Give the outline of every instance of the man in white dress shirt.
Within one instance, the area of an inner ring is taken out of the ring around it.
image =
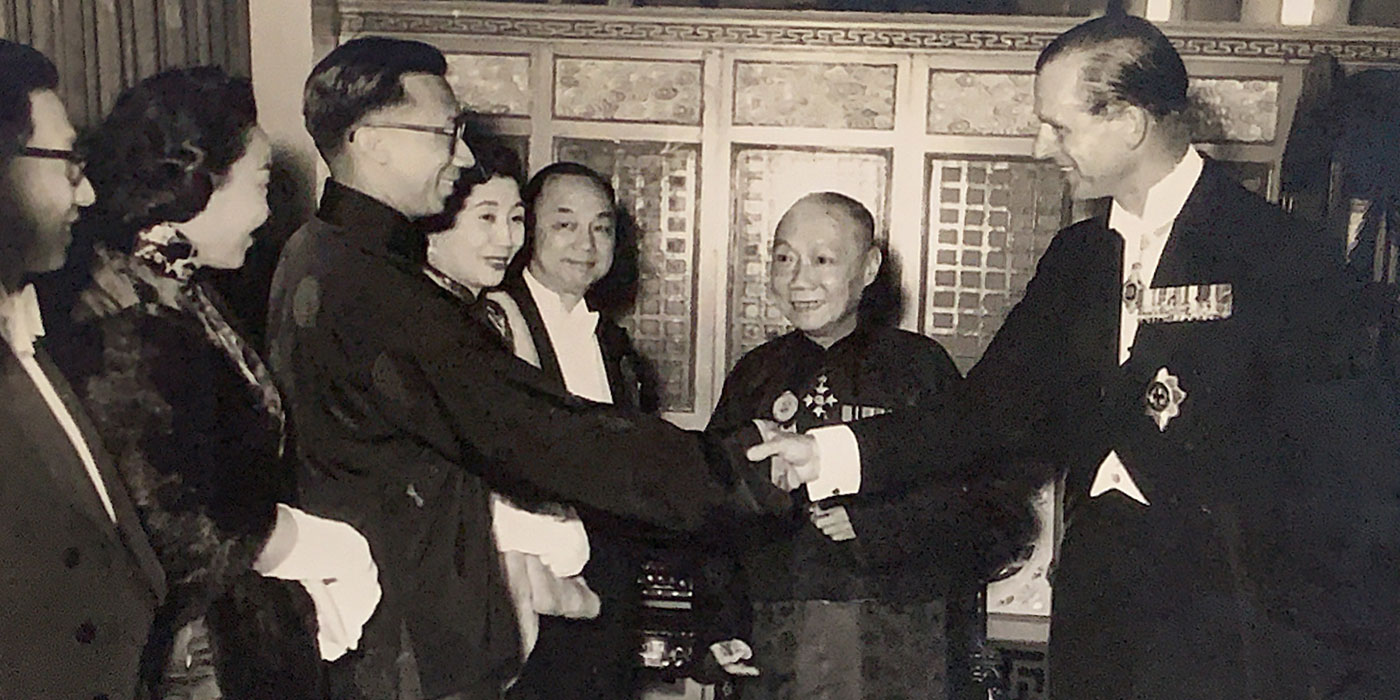
[[[816,494],[887,493],[925,499],[920,478],[970,486],[987,477],[1023,483],[1027,494],[1056,473],[1064,480],[1066,525],[1055,566],[1050,658],[1050,695],[1065,700],[1381,697],[1393,693],[1393,651],[1400,622],[1396,472],[1400,472],[1393,403],[1369,371],[1365,335],[1349,310],[1354,297],[1340,281],[1339,255],[1324,248],[1325,239],[1238,185],[1190,145],[1186,68],[1166,37],[1144,19],[1111,15],[1079,25],[1048,45],[1038,59],[1034,101],[1041,123],[1035,154],[1059,165],[1077,199],[1113,198],[1109,218],[1083,221],[1062,231],[1046,251],[1025,294],[953,400],[933,412],[887,416],[773,439],[749,456],[780,455],[792,464],[789,476]],[[1036,472],[1025,464],[1050,464],[1054,472]]]
[[[0,511],[0,609],[5,610],[0,631],[0,698],[132,698],[136,692],[138,665],[155,607],[164,594],[164,577],[118,476],[75,397],[37,341],[45,331],[29,276],[62,268],[79,207],[93,203],[93,191],[73,150],[76,135],[56,91],[58,75],[53,64],[31,47],[0,40],[0,337]]]

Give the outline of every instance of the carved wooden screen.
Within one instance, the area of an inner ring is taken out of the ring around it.
[[[463,2],[347,0],[340,3],[342,38],[362,33],[394,34],[433,41],[451,55],[453,85],[461,99],[529,153],[532,171],[560,158],[579,160],[610,176],[642,231],[643,282],[627,328],[664,375],[667,416],[686,427],[703,427],[727,371],[741,354],[787,328],[767,297],[767,255],[776,218],[796,196],[822,188],[843,191],[869,205],[899,267],[906,300],[901,324],[943,342],[964,370],[974,363],[1020,295],[1054,232],[1087,210],[1069,204],[1056,169],[1029,159],[1035,129],[1031,76],[1037,51],[1072,22],[1063,20],[877,16],[801,19],[784,14],[554,8]],[[1201,149],[1229,164],[1253,189],[1271,195],[1277,190],[1277,166],[1307,57],[1326,50],[1353,64],[1400,64],[1400,40],[1357,30],[1271,34],[1244,26],[1167,26],[1188,65],[1198,103],[1205,105]],[[1023,576],[993,590],[992,607],[1011,620],[1048,614],[1047,546]],[[1051,500],[1042,509],[1053,520]]]

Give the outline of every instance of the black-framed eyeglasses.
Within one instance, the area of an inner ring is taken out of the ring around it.
[[[26,157],[63,160],[67,165],[66,174],[71,184],[76,186],[83,180],[85,163],[81,154],[74,150],[68,149],[51,149],[25,146],[21,149],[19,155]]]
[[[423,133],[431,133],[449,137],[451,141],[452,154],[456,153],[460,143],[464,142],[468,124],[465,119],[459,118],[454,120],[453,126],[434,126],[401,122],[372,122],[359,125],[359,128],[372,127],[396,129],[412,131]],[[353,132],[350,139],[353,140]]]

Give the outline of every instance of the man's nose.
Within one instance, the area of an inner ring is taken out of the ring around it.
[[[81,178],[75,189],[74,199],[77,206],[84,207],[88,206],[94,203],[95,199],[95,192],[88,178],[84,174]]]
[[[798,288],[809,288],[813,286],[811,278],[812,266],[805,264],[801,259],[793,262],[793,267],[790,286]]]
[[[1048,125],[1041,123],[1033,144],[1033,157],[1037,159],[1047,159],[1053,156],[1055,151],[1053,128]]]

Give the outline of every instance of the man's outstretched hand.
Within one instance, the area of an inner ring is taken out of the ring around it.
[[[770,473],[773,484],[779,488],[790,491],[817,478],[820,470],[819,454],[815,438],[802,434],[765,431],[765,441],[748,449],[746,454],[751,461],[759,462],[765,459],[771,459]]]

